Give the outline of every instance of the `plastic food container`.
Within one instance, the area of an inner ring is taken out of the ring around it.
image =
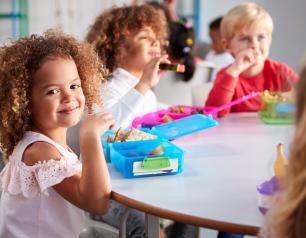
[[[105,141],[108,135],[115,134],[115,131],[107,131],[102,137],[102,143],[105,153],[106,160],[110,161],[125,177],[129,178],[176,174],[183,172],[183,151],[178,147],[169,141],[176,138],[215,126],[218,124],[212,117],[208,117],[199,114],[184,118],[157,126],[153,127],[150,129],[142,129],[146,132],[157,136],[157,139],[136,141],[120,142],[109,143]],[[159,147],[161,149],[159,154],[152,154],[152,151]]]
[[[282,95],[280,92],[269,92],[265,91],[265,92],[261,94],[261,97],[263,105],[262,109],[259,113],[259,115],[263,122],[267,123],[268,124],[293,124],[294,122],[294,118],[295,108],[294,104],[284,97]]]
[[[271,207],[273,195],[279,190],[279,183],[276,177],[274,176],[269,180],[264,182],[257,187],[258,206],[260,211],[264,214],[265,214],[270,207]]]
[[[155,146],[151,147],[150,146],[146,147],[139,146],[139,142],[133,143],[132,142],[127,145],[123,142],[114,144],[110,149],[111,157],[112,162],[115,166],[125,177],[130,178],[151,176],[162,175],[168,175],[181,173],[183,169],[183,151],[172,143],[168,141],[164,140],[157,146],[162,146],[164,151],[161,155],[150,155],[150,152],[155,149]]]
[[[190,116],[196,114],[202,114],[206,116],[210,116],[215,119],[217,118],[218,112],[237,104],[241,103],[254,97],[256,97],[261,93],[257,92],[253,92],[248,95],[242,97],[224,105],[217,107],[203,107],[197,106],[179,105],[171,106],[167,109],[162,110],[155,112],[149,113],[141,117],[137,117],[133,120],[132,125],[133,128],[141,128],[139,127],[147,128],[151,128],[154,126],[169,122],[170,121],[179,119]]]

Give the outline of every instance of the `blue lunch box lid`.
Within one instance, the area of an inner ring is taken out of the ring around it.
[[[170,140],[173,139],[189,134],[215,126],[218,124],[211,116],[205,116],[201,114],[196,114],[191,116],[176,120],[160,125],[151,128],[151,133],[163,138]]]

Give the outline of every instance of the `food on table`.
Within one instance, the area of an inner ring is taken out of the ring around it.
[[[140,130],[134,128],[130,128],[127,132],[124,132],[122,128],[120,127],[115,134],[115,135],[113,138],[110,134],[107,138],[106,141],[110,143],[117,142],[133,141],[142,140],[150,140],[155,139],[158,137]]]
[[[181,73],[185,72],[185,65],[179,64],[170,64],[163,63],[159,64],[159,69],[166,70],[175,71]]]
[[[163,116],[160,120],[161,122],[166,123],[172,121],[173,121],[172,117],[166,114],[166,115]]]

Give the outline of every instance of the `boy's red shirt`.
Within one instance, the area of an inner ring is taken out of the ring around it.
[[[261,73],[253,77],[245,77],[241,75],[237,78],[231,77],[226,71],[229,66],[219,71],[216,77],[213,88],[210,92],[206,102],[206,106],[218,107],[255,91],[263,92],[264,90],[285,92],[290,90],[294,84],[298,81],[298,76],[295,71],[291,69],[288,65],[277,62],[270,59],[265,60],[264,68]],[[260,97],[256,97],[237,105],[235,105],[228,109],[221,111],[218,116],[224,116],[230,112],[250,112],[259,111],[261,107],[261,101]]]

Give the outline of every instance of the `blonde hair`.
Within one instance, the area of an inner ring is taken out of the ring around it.
[[[33,76],[46,60],[50,60],[58,58],[71,59],[75,62],[80,78],[83,91],[86,101],[86,108],[92,112],[94,103],[102,106],[102,101],[100,95],[101,86],[106,82],[105,78],[108,72],[102,66],[98,57],[92,47],[87,43],[78,41],[72,37],[65,34],[57,30],[49,30],[43,36],[33,35],[20,39],[12,44],[7,46],[0,47],[0,143],[0,147],[5,154],[6,158],[11,154],[15,146],[22,138],[25,131],[30,130],[33,126],[30,117],[31,113],[30,108],[30,94]]]
[[[293,141],[291,147],[289,165],[286,178],[282,182],[282,188],[275,201],[274,205],[267,214],[267,222],[266,226],[262,231],[263,237],[280,238],[304,238],[306,233],[306,96],[305,92],[306,86],[306,64],[300,75],[300,79],[297,85],[297,96],[296,129]]]
[[[104,12],[99,16],[96,19],[94,23],[90,28],[86,38],[89,43],[93,45],[95,49],[102,61],[111,72],[118,66],[118,63],[122,49],[127,47],[127,42],[131,33],[136,33],[145,27],[150,27],[156,35],[161,44],[164,49],[167,43],[168,29],[165,14],[151,5],[145,4],[138,6],[132,6],[114,7]]]
[[[222,37],[228,40],[232,39],[236,33],[238,33],[245,28],[252,27],[257,27],[266,28],[271,38],[273,30],[273,21],[269,13],[260,6],[254,3],[243,3],[233,8],[223,17],[220,28]]]

